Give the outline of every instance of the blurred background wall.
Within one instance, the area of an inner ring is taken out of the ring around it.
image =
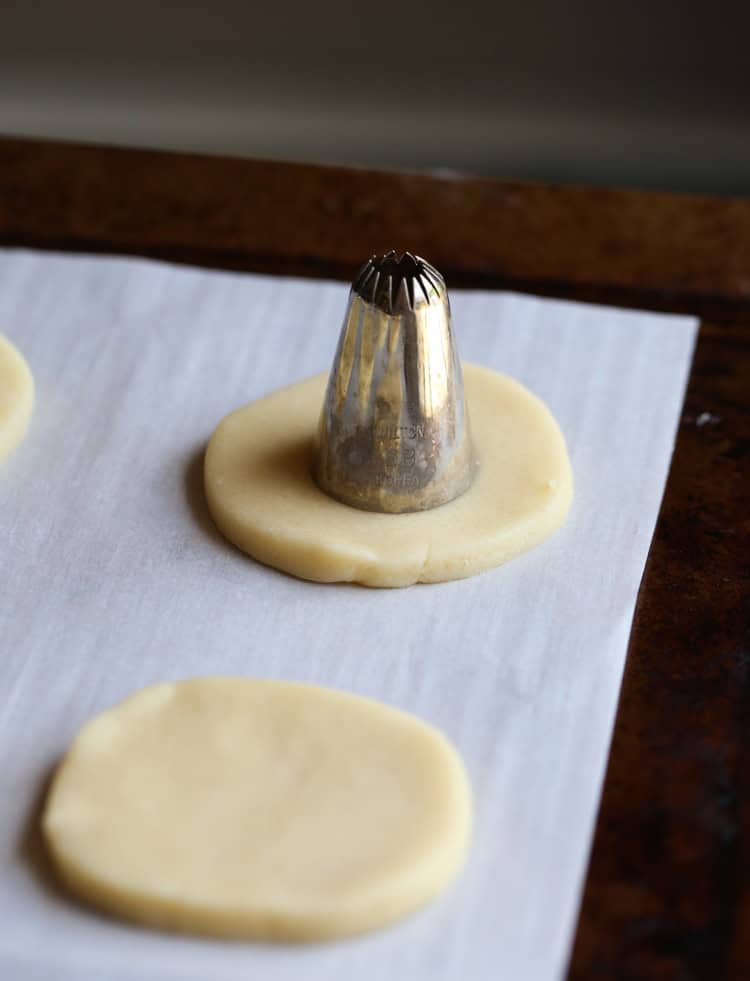
[[[6,133],[257,156],[439,170],[459,170],[506,177],[750,194],[750,2],[675,0],[519,0],[490,4],[467,0],[387,3],[221,0],[120,0],[0,0],[0,131]]]

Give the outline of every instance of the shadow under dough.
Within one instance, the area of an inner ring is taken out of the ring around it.
[[[185,499],[192,517],[200,529],[215,542],[229,548],[232,544],[220,533],[212,518],[207,505],[204,487],[204,470],[205,446],[202,446],[191,454],[184,472],[184,487]]]
[[[41,827],[41,822],[48,793],[58,764],[56,763],[44,772],[28,815],[18,839],[17,850],[23,864],[27,866],[36,882],[48,896],[55,899],[69,901],[69,895],[63,887],[56,876],[52,861],[46,848]]]

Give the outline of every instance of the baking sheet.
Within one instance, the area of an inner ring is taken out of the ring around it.
[[[0,976],[18,981],[164,979],[444,979],[547,981],[565,973],[611,734],[635,600],[667,474],[696,332],[692,319],[485,292],[453,292],[454,328],[461,356],[512,374],[545,400],[561,423],[572,457],[577,492],[569,522],[550,541],[499,569],[466,581],[389,591],[301,582],[256,564],[226,544],[209,522],[201,492],[201,456],[208,437],[221,416],[241,404],[330,366],[348,291],[340,284],[202,271],[147,261],[0,251],[0,329],[25,353],[37,381],[37,404],[28,438],[0,467]],[[314,681],[371,696],[418,714],[443,730],[461,750],[471,778],[477,812],[473,843],[465,873],[442,899],[398,926],[347,942],[305,947],[215,942],[144,931],[91,913],[58,894],[41,863],[35,821],[45,780],[76,730],[91,715],[150,682],[204,674],[235,674]]]

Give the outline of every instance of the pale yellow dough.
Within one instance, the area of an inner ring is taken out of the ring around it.
[[[572,473],[562,433],[545,405],[521,385],[506,376],[472,364],[463,365],[467,403],[480,462],[479,472],[471,488],[456,500],[433,510],[408,514],[378,514],[345,506],[320,491],[312,476],[313,443],[327,378],[322,374],[246,406],[224,418],[211,438],[205,458],[205,488],[209,509],[219,529],[232,543],[262,562],[302,578],[323,582],[352,581],[370,586],[393,587],[467,577],[500,564],[542,541],[563,523],[572,501]]]
[[[147,688],[92,720],[81,730],[55,776],[43,817],[43,831],[58,872],[73,892],[104,910],[153,926],[218,936],[297,941],[329,939],[377,928],[414,910],[441,892],[462,864],[470,833],[471,809],[467,779],[458,754],[440,733],[414,717],[366,698],[305,684],[233,678],[204,678]]]
[[[31,372],[24,358],[8,340],[0,334],[0,462],[25,436],[32,410],[34,398],[34,387]]]

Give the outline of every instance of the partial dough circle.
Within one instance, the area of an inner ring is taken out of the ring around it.
[[[219,529],[232,543],[262,562],[299,577],[322,582],[353,581],[369,586],[394,587],[468,577],[500,564],[542,541],[563,523],[572,501],[572,474],[563,436],[546,406],[521,385],[506,376],[472,364],[463,365],[466,396],[481,467],[470,489],[458,499],[433,510],[407,514],[382,514],[363,511],[341,504],[321,491],[312,477],[313,444],[327,378],[324,373],[275,393],[227,415],[210,438],[205,461],[205,485],[208,507]]]
[[[299,941],[329,939],[377,928],[416,909],[440,892],[461,866],[470,834],[471,811],[468,785],[459,756],[442,735],[414,717],[365,698],[306,684],[233,678],[205,678],[149,687],[92,720],[80,731],[56,775],[44,813],[43,830],[57,868],[72,891],[98,907],[148,925],[211,935]]]
[[[0,462],[25,436],[32,410],[34,397],[34,387],[31,372],[24,358],[8,340],[0,335]]]

